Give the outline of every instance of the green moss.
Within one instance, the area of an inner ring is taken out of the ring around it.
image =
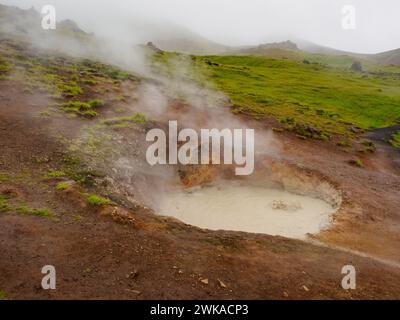
[[[13,65],[10,63],[3,61],[0,60],[0,74],[4,74],[6,73],[11,69]]]
[[[349,147],[350,145],[348,141],[340,140],[337,144],[337,146],[344,147]]]
[[[62,83],[57,85],[58,88],[61,92],[63,96],[71,98],[71,97],[75,97],[83,93],[82,88],[77,84],[73,82],[72,82],[68,84]]]
[[[123,117],[119,117],[105,120],[102,122],[104,125],[111,126],[118,128],[122,128],[127,126],[130,124],[128,123],[145,124],[147,121],[146,116],[142,113],[137,113],[132,116]]]
[[[376,147],[374,143],[368,140],[362,140],[361,143],[364,147],[363,152],[375,153],[374,152],[376,151]]]
[[[69,113],[72,113],[81,116],[92,118],[92,117],[96,117],[98,114],[94,109],[93,111],[93,106],[89,103],[88,102],[74,101],[70,101],[63,104],[62,104],[61,108],[65,111]]]
[[[105,198],[95,195],[90,195],[87,197],[87,201],[90,205],[99,206],[108,205],[112,204],[112,201],[109,199]]]
[[[66,190],[70,188],[70,184],[67,182],[61,182],[56,185],[56,190],[62,191]]]
[[[104,105],[104,101],[99,99],[94,99],[96,100],[91,100],[87,102],[92,108],[96,108],[103,107]]]
[[[9,212],[13,210],[13,208],[8,202],[8,197],[4,195],[0,195],[0,212],[5,213]]]
[[[0,182],[6,182],[10,181],[11,178],[10,175],[9,175],[5,173],[1,173],[0,171]]]
[[[133,78],[131,77],[133,76],[129,73],[124,71],[118,70],[112,69],[114,70],[109,70],[108,75],[110,77],[113,79],[124,80]]]
[[[2,290],[0,290],[0,300],[9,300],[9,299],[6,293]]]
[[[63,171],[59,171],[51,169],[47,172],[47,177],[50,178],[55,178],[64,177],[66,175]]]
[[[353,159],[349,161],[349,165],[350,164],[357,167],[364,167],[364,164],[362,160],[358,158],[354,159]]]
[[[92,86],[96,85],[98,82],[94,80],[90,79],[83,79],[82,82],[87,85]]]
[[[38,209],[32,208],[26,205],[18,204],[20,205],[14,205],[9,202],[9,197],[4,195],[0,195],[0,212],[5,213],[12,212],[14,211],[20,214],[25,215],[29,215],[41,217],[49,217],[50,213],[49,209],[44,208]]]
[[[20,214],[24,215],[28,215],[42,217],[48,217],[50,216],[50,212],[49,209],[43,208],[39,209],[35,209],[24,205],[19,206],[15,207],[15,211]]]

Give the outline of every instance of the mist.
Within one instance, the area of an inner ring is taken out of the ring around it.
[[[302,39],[333,48],[348,51],[362,53],[374,53],[400,48],[400,21],[397,16],[400,11],[400,3],[396,0],[336,0],[332,1],[318,0],[239,0],[235,1],[223,0],[204,0],[200,1],[190,0],[150,0],[146,1],[132,0],[99,1],[91,0],[78,1],[46,0],[2,0],[1,3],[26,8],[33,6],[37,9],[46,4],[51,4],[56,7],[58,20],[73,19],[86,31],[95,33],[102,36],[115,37],[122,41],[143,42],[158,38],[190,36],[194,33],[213,41],[229,46],[254,45],[261,43],[291,39]],[[353,5],[356,9],[356,28],[352,30],[342,29],[342,9],[344,5]]]

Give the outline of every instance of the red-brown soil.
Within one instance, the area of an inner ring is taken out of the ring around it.
[[[354,155],[327,143],[300,139],[288,133],[276,134],[282,146],[282,162],[293,164],[321,173],[342,191],[345,202],[334,226],[316,237],[323,245],[269,236],[232,232],[212,232],[185,225],[175,220],[156,216],[149,209],[137,207],[126,208],[116,205],[103,208],[95,208],[86,204],[76,190],[58,191],[54,188],[58,180],[43,177],[49,169],[58,167],[65,155],[65,147],[58,139],[55,129],[72,138],[88,120],[35,117],[36,113],[49,102],[44,95],[24,93],[22,84],[0,80],[0,171],[13,177],[0,182],[0,192],[12,191],[16,197],[36,208],[48,207],[54,215],[49,218],[22,215],[15,213],[0,213],[0,289],[12,299],[299,299],[400,299],[400,289],[400,246],[400,177],[396,168],[380,148],[376,154],[363,156],[365,168],[355,168],[347,163]],[[57,290],[46,291],[41,288],[41,268],[45,265],[55,265],[57,272]],[[342,266],[353,264],[357,271],[357,289],[348,291],[341,288]],[[365,257],[345,250],[355,250],[363,253]],[[337,246],[344,249],[328,249],[327,245]],[[268,124],[257,123],[260,129]],[[202,283],[202,279],[208,279],[208,284]]]

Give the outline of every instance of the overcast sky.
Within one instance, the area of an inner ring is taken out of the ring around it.
[[[25,8],[33,6],[39,9],[46,4],[55,5],[57,12],[57,19],[73,19],[87,31],[93,31],[99,33],[113,33],[129,21],[133,24],[137,21],[146,21],[151,25],[164,25],[167,21],[183,26],[211,40],[229,45],[246,45],[292,38],[300,38],[326,46],[348,51],[367,53],[372,53],[400,48],[400,0],[0,0],[0,3],[14,5]],[[346,30],[342,29],[342,9],[344,5],[353,5],[356,9],[356,30]],[[140,33],[140,30],[133,28],[132,33]]]

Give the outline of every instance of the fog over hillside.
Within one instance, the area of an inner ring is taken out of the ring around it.
[[[201,1],[187,0],[146,0],[125,0],[105,1],[87,0],[82,1],[72,0],[0,0],[3,4],[19,6],[23,8],[34,6],[38,9],[47,3],[56,6],[58,19],[73,19],[85,30],[114,37],[118,36],[122,40],[138,42],[157,40],[167,43],[172,40],[182,42],[189,47],[193,45],[184,42],[195,38],[198,43],[204,43],[203,38],[210,39],[212,47],[215,42],[229,46],[254,45],[261,43],[301,39],[340,50],[364,53],[375,53],[400,48],[400,21],[398,17],[400,2],[396,0],[336,0],[332,1],[318,0],[235,0],[205,0]],[[354,5],[356,9],[356,30],[346,30],[342,29],[342,9],[344,5]],[[224,47],[219,45],[218,50]]]

